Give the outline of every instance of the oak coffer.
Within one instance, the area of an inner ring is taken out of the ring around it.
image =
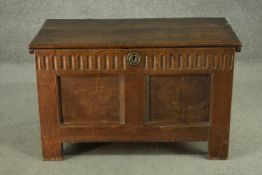
[[[62,160],[62,143],[91,142],[163,142],[186,141],[208,141],[208,159],[226,159],[228,155],[232,86],[235,52],[240,51],[241,43],[230,26],[224,18],[169,18],[167,19],[93,19],[83,20],[51,19],[46,21],[37,35],[29,45],[30,52],[35,55],[42,143],[43,156],[44,160]]]

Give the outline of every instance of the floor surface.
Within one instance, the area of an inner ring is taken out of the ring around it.
[[[0,65],[0,175],[11,175],[15,174],[36,175],[57,175],[61,174],[65,175],[74,174],[80,175],[85,174],[129,175],[133,174],[138,175],[146,174],[155,175],[172,174],[211,175],[261,175],[262,169],[262,63],[247,63],[236,61],[235,70],[234,89],[233,94],[229,160],[224,161],[216,160],[207,160],[207,143],[203,142],[197,143],[129,143],[102,143],[65,145],[64,149],[65,155],[64,161],[42,161],[41,152],[36,85],[34,69],[33,64],[24,64],[16,65],[4,64]]]

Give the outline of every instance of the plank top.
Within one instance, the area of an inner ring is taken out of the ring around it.
[[[237,51],[240,51],[242,44],[228,23],[225,18],[157,18],[153,19],[50,19],[46,20],[44,24],[29,46],[29,50],[38,49],[63,49],[70,49],[109,48],[148,48],[193,47],[235,47]]]

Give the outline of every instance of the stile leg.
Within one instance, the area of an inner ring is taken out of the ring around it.
[[[62,152],[63,148],[63,144],[58,141],[56,140],[58,139],[42,139],[42,151],[43,159],[46,160],[61,160],[63,159]]]
[[[232,86],[233,74],[233,70],[225,70],[227,71],[222,71],[214,73],[212,79],[213,83],[212,104],[211,121],[211,125],[209,133],[208,148],[208,159],[219,159],[223,160],[228,158],[229,141],[230,121],[231,106]]]
[[[63,159],[62,152],[62,143],[60,140],[60,134],[59,132],[60,122],[58,114],[57,102],[56,85],[56,75],[48,72],[37,72],[38,99],[39,101],[39,108],[41,131],[42,149],[43,159],[46,160],[61,160]]]

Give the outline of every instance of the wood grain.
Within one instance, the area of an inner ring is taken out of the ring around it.
[[[68,72],[100,72],[105,73],[118,72],[122,72],[126,71],[126,57],[129,52],[137,52],[142,56],[142,60],[141,64],[144,70],[152,73],[181,71],[194,70],[232,70],[234,61],[234,53],[231,48],[194,48],[190,49],[186,48],[158,48],[156,49],[147,48],[143,49],[76,49],[72,50],[66,49],[54,49],[53,54],[49,54],[51,49],[36,49],[36,71],[54,71],[59,73]]]
[[[60,120],[58,114],[58,106],[56,96],[57,98],[56,89],[56,79],[55,75],[38,72],[37,75],[37,79],[39,106],[40,121],[41,129],[42,151],[43,156],[44,160],[62,160],[62,142],[60,139],[59,126],[60,128]]]
[[[69,77],[65,76],[59,77],[60,85],[60,89],[58,90],[62,93],[60,95],[61,113],[63,124],[100,123],[121,123],[123,117],[121,112],[123,104],[121,94],[123,94],[123,83],[121,76],[116,75],[104,76],[92,75],[90,76],[73,76]]]
[[[176,76],[172,75],[166,76],[167,75],[158,76],[152,76],[148,78],[149,80],[148,85],[149,89],[147,89],[148,95],[148,108],[147,106],[149,112],[148,117],[148,122],[158,124],[179,124],[202,123],[208,123],[209,119],[210,109],[210,105],[211,79],[209,74],[204,74],[200,75],[182,75]]]
[[[213,75],[213,92],[212,96],[213,100],[212,104],[211,121],[211,125],[209,133],[208,148],[208,158],[211,159],[227,159],[228,157],[229,141],[230,123],[231,107],[232,91],[233,75],[233,71],[225,71],[221,72],[217,72],[217,73]]]
[[[100,48],[139,48],[162,47],[166,48],[171,47],[235,47],[238,51],[241,47],[241,43],[226,20],[223,18],[171,18],[167,19],[95,19],[97,20],[89,19],[78,20],[74,19],[51,19],[46,21],[41,29],[34,39],[29,45],[29,49],[62,48],[73,48],[77,49]]]

